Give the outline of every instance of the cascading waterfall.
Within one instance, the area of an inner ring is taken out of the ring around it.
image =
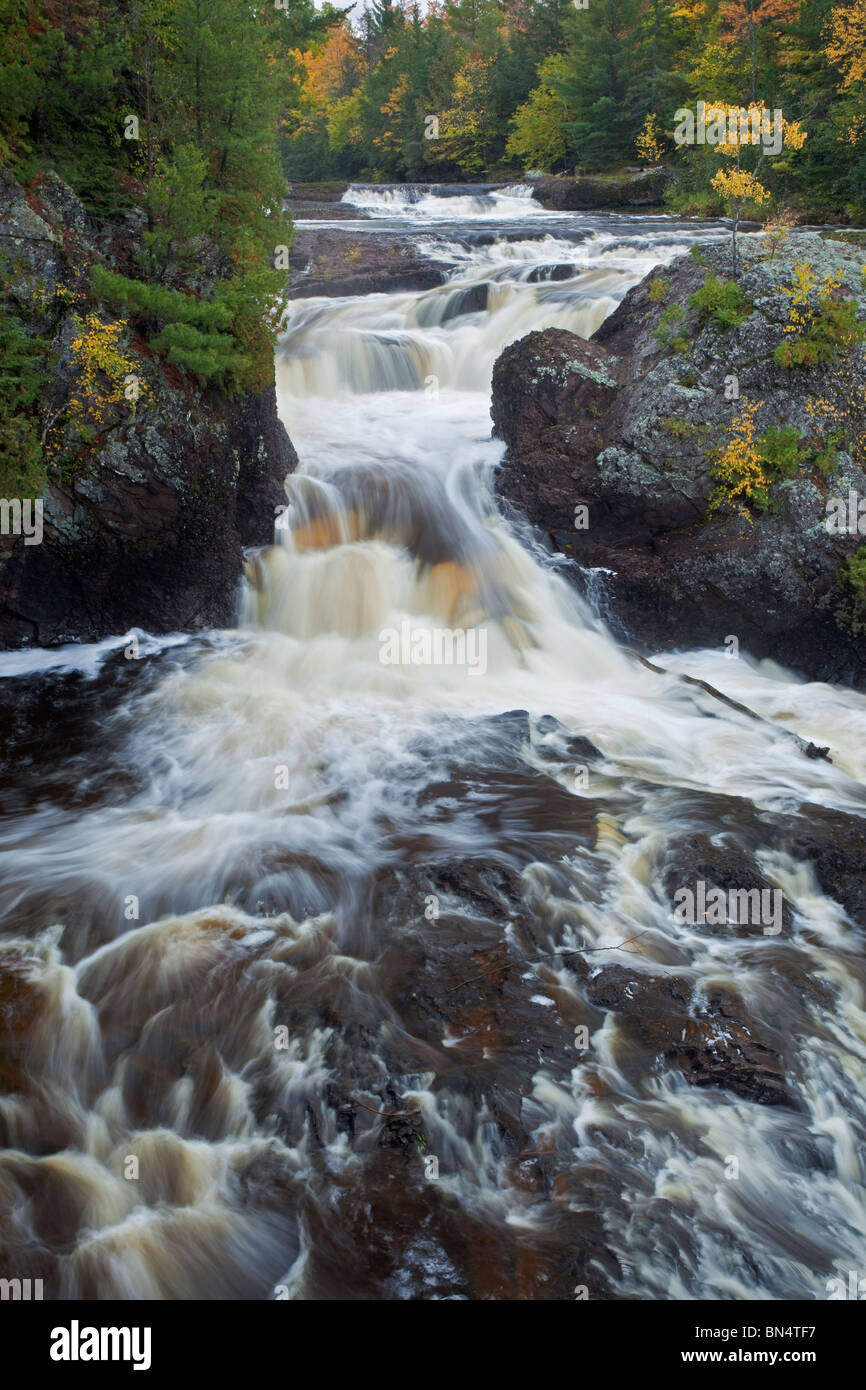
[[[444,186],[440,185],[424,186],[400,185],[382,188],[378,186],[352,185],[343,197],[343,202],[357,207],[373,217],[392,216],[396,213],[421,219],[453,222],[459,218],[520,217],[537,215],[544,210],[533,198],[531,184],[519,184],[506,186],[479,185],[474,188],[464,185]]]
[[[6,869],[0,889],[0,1008],[7,1037],[0,1108],[0,1204],[13,1215],[3,1238],[5,1262],[59,1295],[101,1298],[372,1298],[571,1297],[575,1267],[594,1298],[818,1298],[830,1276],[866,1265],[863,1134],[866,1123],[866,975],[856,929],[802,861],[764,846],[762,822],[810,807],[866,815],[866,702],[856,693],[798,681],[776,667],[704,651],[664,657],[669,674],[651,673],[620,648],[529,537],[517,535],[497,513],[490,482],[502,449],[490,436],[487,393],[492,363],[505,344],[533,329],[557,325],[588,336],[652,264],[671,258],[695,233],[657,219],[595,219],[572,241],[541,217],[538,240],[472,242],[462,199],[351,191],[349,202],[427,218],[425,203],[449,203],[454,277],[431,292],[292,304],[276,362],[280,408],[301,456],[272,545],[250,556],[238,630],[151,643],[139,668],[117,644],[0,658],[9,682],[48,682],[57,708],[88,700],[100,733],[64,779],[44,750],[0,826]],[[767,1106],[656,1065],[654,1041],[631,1034],[602,999],[617,966],[634,989],[688,986],[696,1003],[729,996],[784,1049],[792,1104]],[[784,935],[714,934],[674,922],[662,880],[666,846],[696,832],[756,850],[764,878],[783,891],[792,917]],[[382,662],[382,632],[466,628],[486,634],[486,670],[474,681],[460,666]],[[755,722],[676,677],[699,675],[764,717]],[[513,967],[490,985],[473,950],[509,950]],[[473,907],[455,885],[454,864],[484,867]],[[451,984],[431,1003],[422,968],[428,952]],[[832,763],[804,758],[790,732],[830,747]],[[530,915],[495,907],[517,882]],[[580,781],[586,739],[599,752],[590,785]],[[594,950],[582,976],[561,952]],[[595,981],[601,1002],[587,1014],[583,990]],[[579,1051],[573,1035],[586,1022],[591,1044]],[[492,196],[527,208],[514,188]],[[433,913],[429,868],[439,866]]]

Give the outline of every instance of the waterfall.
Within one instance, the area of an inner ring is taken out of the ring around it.
[[[415,224],[451,221],[426,235],[454,265],[449,283],[430,291],[291,303],[276,359],[279,408],[302,459],[275,522],[274,543],[249,554],[237,629],[142,642],[143,661],[126,660],[123,636],[73,652],[0,655],[0,675],[27,701],[50,699],[59,730],[11,766],[0,843],[8,866],[0,884],[0,1002],[11,1045],[0,1061],[0,1203],[13,1214],[3,1254],[22,1277],[44,1277],[47,1296],[134,1299],[571,1297],[576,1259],[594,1298],[822,1299],[829,1278],[862,1265],[866,1234],[862,1137],[866,1123],[866,978],[856,929],[837,900],[821,891],[812,865],[767,842],[782,817],[866,814],[866,701],[855,692],[803,682],[772,665],[710,651],[668,654],[658,675],[624,651],[543,550],[500,516],[491,485],[503,448],[490,437],[489,378],[497,353],[527,331],[556,325],[588,338],[645,271],[673,257],[701,230],[660,218],[573,218],[565,230],[519,187],[460,193],[354,187],[346,201]],[[756,859],[789,908],[782,936],[714,932],[674,920],[664,882],[671,848],[697,839]],[[695,1086],[666,1060],[667,1037],[629,1029],[615,993],[690,1000],[687,1026],[712,1054],[752,1027],[785,1057],[792,1104],[762,1105],[720,1085]],[[698,676],[764,717],[756,721],[677,676]],[[492,205],[512,230],[480,244],[473,233]],[[804,758],[790,732],[830,747],[832,762]]]

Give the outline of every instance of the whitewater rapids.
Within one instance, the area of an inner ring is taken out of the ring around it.
[[[458,197],[352,189],[346,199],[368,214],[410,226],[455,267],[449,284],[430,291],[291,303],[275,364],[280,412],[301,457],[272,546],[250,556],[236,630],[142,642],[140,663],[124,658],[127,634],[92,647],[0,656],[0,675],[20,692],[49,691],[57,710],[89,710],[93,731],[34,752],[0,825],[0,1004],[5,1032],[0,1102],[2,1265],[62,1298],[567,1298],[578,1283],[595,1299],[823,1299],[828,1279],[866,1266],[866,974],[859,931],[805,863],[761,847],[761,872],[785,894],[792,922],[780,938],[706,932],[674,922],[661,878],[666,846],[696,829],[749,847],[764,817],[828,811],[866,815],[866,701],[854,692],[802,682],[775,666],[705,650],[664,656],[670,675],[653,674],[624,652],[534,539],[501,518],[491,488],[502,446],[490,438],[489,375],[501,348],[533,329],[555,326],[589,337],[641,276],[715,230],[654,218],[545,214],[522,187]],[[787,1044],[793,1106],[762,1106],[719,1087],[697,1089],[626,1037],[613,1010],[594,1018],[586,1049],[572,1040],[586,1013],[581,980],[556,953],[581,947],[641,979],[685,977],[698,1000],[728,990]],[[479,942],[510,952],[511,1034],[482,991],[448,1017],[421,1016],[420,963],[432,945],[458,960],[458,983],[482,971],[470,951]],[[409,621],[414,628],[483,628],[488,662],[479,679],[455,665],[383,664],[381,634]],[[520,884],[532,928],[425,883],[427,868],[467,861]],[[703,678],[765,717],[756,723],[676,679],[679,671]],[[790,732],[830,748],[831,763],[803,758]],[[588,740],[600,756],[585,781],[573,740]],[[555,1164],[551,1180],[527,1176],[528,1161]],[[413,1116],[407,1139],[386,1115]],[[495,220],[493,241],[473,235]]]

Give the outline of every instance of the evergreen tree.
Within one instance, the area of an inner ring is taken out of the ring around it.
[[[638,64],[635,47],[639,32],[639,0],[595,0],[587,10],[576,11],[569,24],[569,43],[566,52],[567,66],[565,72],[554,80],[554,88],[575,116],[563,126],[578,152],[580,163],[588,168],[601,168],[633,157],[635,140],[642,124],[642,73]]]

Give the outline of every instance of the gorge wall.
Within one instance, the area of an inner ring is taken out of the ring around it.
[[[157,356],[131,324],[95,301],[89,287],[94,264],[124,271],[141,230],[139,212],[118,223],[96,223],[67,185],[50,172],[25,188],[7,172],[0,172],[0,262],[3,272],[4,315],[22,342],[45,341],[47,366],[34,405],[44,449],[44,467],[31,474],[41,491],[13,495],[28,477],[5,476],[2,491],[6,501],[42,501],[41,540],[16,533],[11,511],[0,537],[0,647],[95,638],[137,627],[156,633],[233,622],[243,547],[271,541],[276,506],[285,499],[282,481],[298,460],[277,412],[274,388],[230,397],[195,380]],[[130,398],[134,378],[139,399]]]

